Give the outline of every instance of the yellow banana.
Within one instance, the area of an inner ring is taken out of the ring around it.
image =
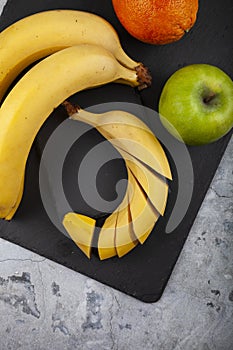
[[[44,59],[25,74],[21,80],[16,84],[7,97],[1,107],[0,114],[0,218],[11,218],[20,202],[21,199],[22,185],[27,158],[32,144],[39,129],[54,109],[67,98],[77,92],[85,89],[95,87],[121,79],[127,81],[129,85],[134,86],[139,85],[136,71],[125,68],[120,64],[110,52],[101,47],[92,45],[79,45],[62,50]]]
[[[123,201],[119,207],[106,220],[101,230],[100,231],[98,243],[98,250],[101,261],[102,260],[115,256],[121,257],[125,255],[130,251],[135,248],[138,243],[144,243],[151,232],[159,216],[156,212],[154,212],[147,199],[143,193],[134,175],[129,169],[127,160],[125,160],[128,173],[128,187]]]
[[[104,19],[96,15],[86,12],[71,10],[53,10],[39,13],[30,16],[16,22],[0,33],[0,65],[1,69],[0,80],[0,102],[8,88],[12,82],[20,72],[35,61],[67,47],[74,46],[81,44],[90,44],[102,46],[112,53],[121,64],[130,69],[141,71],[145,70],[143,65],[133,60],[123,51],[117,34],[114,28]],[[148,80],[146,84],[150,84],[150,78],[148,75]]]
[[[101,260],[116,256],[122,257],[134,248],[139,241],[142,245],[150,234],[159,216],[164,214],[168,195],[168,186],[164,179],[162,179],[161,175],[170,179],[172,178],[170,167],[165,154],[160,144],[151,131],[141,120],[131,114],[121,111],[113,111],[101,114],[95,114],[82,110],[75,111],[66,101],[65,106],[73,120],[79,120],[88,123],[93,126],[116,147],[124,159],[128,174],[128,185],[124,199],[120,205],[105,221],[99,235],[98,246],[99,255]],[[155,171],[150,170],[144,163],[135,157],[135,152],[138,156],[139,147],[142,160],[153,159],[154,163],[149,164]],[[127,145],[126,140],[132,142]],[[150,157],[146,154],[149,153]]]
[[[126,165],[128,172],[128,186],[123,200],[119,207],[105,220],[104,224],[99,233],[98,248],[99,256],[101,260],[107,259],[116,256],[121,257],[125,255],[130,251],[135,248],[139,241],[142,245],[146,241],[159,217],[159,215],[154,209],[143,192],[136,178],[138,170],[135,164],[135,171],[132,173],[129,167],[131,162],[125,159]],[[88,248],[88,242],[91,242],[90,235],[86,235],[85,242],[85,249],[83,249],[83,227],[76,224],[76,216],[80,214],[68,213],[63,220],[63,224],[70,236],[85,254],[90,258],[90,251],[91,247]],[[91,221],[86,231],[92,232],[93,224]],[[70,218],[69,223],[67,223],[67,218]],[[88,223],[88,217],[86,217],[86,222]]]
[[[133,156],[150,167],[159,174],[171,180],[172,178],[170,167],[167,158],[161,145],[150,129],[137,117],[129,113],[122,111],[112,111],[101,114],[94,114],[81,109],[76,113],[69,116],[74,120],[77,120],[85,122],[93,126],[120,151],[121,150]]]

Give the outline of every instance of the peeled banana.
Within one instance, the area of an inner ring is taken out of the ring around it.
[[[12,82],[22,70],[32,63],[40,59],[64,48],[81,44],[88,44],[97,45],[103,47],[112,53],[121,64],[129,69],[141,71],[145,76],[147,73],[143,65],[133,60],[123,51],[117,34],[114,28],[104,19],[96,15],[86,12],[71,10],[52,10],[35,14],[20,20],[9,27],[0,33],[0,65],[1,69],[0,80],[0,102],[8,88]],[[143,81],[145,85],[150,84],[150,77],[147,75],[147,81]]]
[[[139,242],[143,244],[150,234],[159,216],[164,214],[168,195],[168,186],[164,178],[172,179],[169,163],[163,150],[160,144],[151,131],[140,119],[129,113],[122,111],[112,111],[101,114],[94,114],[81,109],[76,110],[67,102],[64,104],[71,119],[85,122],[93,126],[106,138],[115,146],[125,161],[126,168],[128,173],[128,185],[124,199],[120,205],[105,221],[103,226],[100,231],[98,243],[98,248],[100,259],[103,260],[115,256],[122,257],[134,248]],[[151,166],[152,170],[143,162],[137,159],[135,155],[139,156],[138,148],[142,159],[149,159],[155,162]]]
[[[82,90],[99,86],[119,79],[123,79],[131,86],[139,86],[137,71],[122,66],[109,51],[99,46],[84,44],[67,48],[47,57],[27,72],[11,91],[3,103],[0,110],[0,119],[1,123],[0,136],[0,218],[11,219],[21,201],[23,182],[26,163],[30,149],[37,133],[42,125],[54,109],[59,105],[67,98],[77,92]]]

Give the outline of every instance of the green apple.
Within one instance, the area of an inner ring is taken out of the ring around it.
[[[202,145],[216,141],[230,131],[233,126],[233,83],[229,76],[220,69],[214,66],[206,64],[195,64],[184,67],[177,71],[169,78],[164,87],[159,102],[159,111],[161,120],[163,124],[175,137],[189,145]]]

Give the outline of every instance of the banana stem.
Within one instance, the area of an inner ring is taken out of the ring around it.
[[[132,86],[133,87],[137,87],[139,91],[151,86],[152,82],[152,78],[148,68],[143,65],[144,64],[140,64],[132,70],[124,67],[123,66],[121,67],[122,73],[121,72],[122,78],[118,79],[114,82],[123,83],[122,79],[123,79],[125,83]]]
[[[96,115],[96,114],[91,113],[84,110],[79,107],[79,106],[71,104],[69,101],[64,101],[62,104],[64,107],[70,119],[85,122],[90,125],[94,127],[95,127],[99,124],[98,123],[95,118],[92,117]],[[98,115],[99,117],[99,114]]]
[[[81,109],[81,107],[80,106],[71,104],[69,101],[64,101],[62,104],[65,108],[70,118],[73,114],[74,114],[78,113]]]
[[[152,77],[149,71],[149,69],[142,64],[140,64],[135,68],[137,75],[137,79],[139,84],[138,89],[140,91],[146,88],[151,86],[152,82]]]

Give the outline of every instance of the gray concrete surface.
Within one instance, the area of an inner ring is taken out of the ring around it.
[[[233,187],[232,178],[233,168],[232,164],[233,138],[227,150],[193,227],[174,271],[161,300],[154,304],[145,304],[61,266],[9,242],[0,239],[0,349],[24,350],[45,349],[59,350],[88,349],[95,350],[110,349],[197,350],[231,350],[233,346],[233,240]]]
[[[0,239],[0,350],[48,350],[87,350],[117,349],[138,350],[233,350],[233,203],[233,166],[232,161],[233,143],[232,139],[210,188],[166,289],[160,301],[154,304],[145,304],[35,254],[20,247]],[[5,1],[0,0],[0,10]]]

